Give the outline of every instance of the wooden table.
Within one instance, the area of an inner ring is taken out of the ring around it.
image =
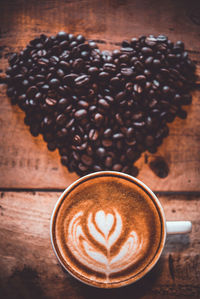
[[[191,235],[168,236],[167,244],[159,262],[150,274],[134,285],[125,288],[113,290],[101,290],[83,285],[67,274],[60,267],[51,247],[49,233],[50,218],[54,205],[62,191],[78,177],[74,174],[70,174],[60,163],[58,152],[49,152],[41,136],[36,138],[32,137],[23,121],[24,113],[17,107],[11,105],[6,95],[6,86],[2,84],[0,88],[0,210],[0,298],[73,298],[77,299],[86,298],[96,299],[109,298],[146,298],[150,299],[164,298],[168,299],[179,298],[200,298],[200,172],[200,90],[193,91],[193,101],[191,106],[187,108],[188,116],[186,120],[177,119],[170,126],[170,135],[164,142],[155,155],[147,154],[143,155],[137,163],[140,170],[139,178],[147,184],[158,196],[162,203],[168,220],[192,220],[193,228]],[[6,71],[8,53],[20,50],[33,38],[42,33],[50,35],[62,30],[76,34],[83,34],[89,39],[97,40],[100,49],[113,49],[121,40],[144,34],[154,34],[165,33],[172,41],[183,40],[190,55],[197,65],[197,74],[200,74],[200,5],[198,1],[187,0],[179,1],[169,0],[165,1],[151,0],[105,0],[63,1],[59,0],[27,1],[20,0],[16,1],[2,0],[0,10],[0,30],[1,55],[1,70]],[[164,179],[159,178],[149,169],[149,162],[156,156],[163,156],[170,167],[170,174]]]

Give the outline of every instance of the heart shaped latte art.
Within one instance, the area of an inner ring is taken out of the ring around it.
[[[181,41],[173,43],[164,35],[133,38],[129,41],[123,41],[120,49],[112,52],[100,51],[94,41],[86,41],[82,35],[75,36],[64,32],[60,32],[55,36],[49,36],[43,35],[31,41],[23,51],[14,54],[10,57],[6,80],[8,85],[7,93],[13,104],[17,103],[26,114],[25,123],[29,126],[33,137],[41,133],[48,145],[48,149],[52,151],[58,148],[62,164],[68,167],[69,171],[76,171],[80,176],[95,171],[108,170],[121,171],[137,176],[138,171],[134,164],[144,150],[155,153],[158,147],[169,132],[167,123],[173,121],[176,116],[186,118],[186,112],[182,109],[182,105],[191,104],[191,97],[189,93],[195,81],[195,66],[188,56]]]
[[[112,213],[107,213],[103,210],[100,210],[94,213],[90,212],[86,221],[87,223],[87,229],[89,236],[85,234],[84,229],[82,226],[82,219],[86,219],[83,211],[76,213],[69,223],[68,230],[66,233],[66,241],[67,245],[70,249],[72,255],[80,262],[88,268],[90,268],[94,271],[102,273],[107,276],[107,282],[109,282],[109,275],[113,273],[121,271],[127,268],[133,264],[140,252],[142,245],[142,240],[140,240],[137,234],[134,230],[130,231],[124,241],[119,244],[121,244],[119,249],[116,254],[111,254],[112,249],[120,238],[122,237],[123,231],[123,225],[121,216],[115,208]]]
[[[108,213],[107,215],[103,210],[101,210],[97,212],[95,216],[95,221],[98,229],[102,232],[106,239],[108,238],[108,235],[112,227],[114,222],[114,218],[112,214]]]

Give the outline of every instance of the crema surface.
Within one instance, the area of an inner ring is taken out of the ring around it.
[[[58,206],[55,214],[53,226],[53,235],[55,247],[58,257],[70,273],[85,282],[100,287],[106,287],[119,286],[125,282],[136,280],[145,271],[150,267],[159,252],[163,237],[163,227],[160,212],[151,196],[143,189],[135,183],[129,180],[119,176],[104,176],[106,175],[86,179],[66,194]]]

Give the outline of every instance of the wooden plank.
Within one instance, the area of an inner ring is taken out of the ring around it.
[[[189,2],[185,0],[180,2],[169,0],[164,1],[161,5],[159,0],[137,0],[133,1],[129,0],[124,1],[118,0],[114,1],[106,0],[103,2],[96,0],[69,1],[51,0],[41,1],[39,5],[35,5],[35,1],[29,1],[25,2],[20,0],[14,2],[3,0],[1,3],[1,29],[2,37],[5,37],[5,43],[9,48],[25,46],[29,40],[42,32],[55,34],[57,31],[63,30],[77,34],[79,33],[83,34],[89,39],[96,39],[102,41],[108,41],[112,44],[131,37],[146,34],[153,34],[157,35],[163,33],[169,35],[171,40],[181,40],[185,41],[188,48],[192,50],[199,51],[199,45],[198,41],[199,33],[199,11],[200,5],[198,1],[191,1]]]
[[[191,298],[195,299],[200,298],[200,244],[199,240],[200,234],[200,221],[199,217],[200,201],[199,196],[195,196],[189,195],[185,196],[181,195],[159,196],[164,208],[167,220],[191,220],[193,224],[192,234],[188,235],[180,235],[168,236],[166,246],[160,260],[153,270],[143,279],[134,285],[125,288],[113,290],[101,290],[86,286],[76,280],[62,270],[58,263],[51,246],[49,232],[50,217],[54,206],[60,194],[56,192],[2,192],[0,198],[0,257],[1,261],[0,272],[0,298],[82,298],[134,298],[142,298],[149,299],[162,298],[166,299],[183,298]]]
[[[58,0],[50,1],[41,1],[39,6],[34,5],[34,1],[23,2],[25,1],[2,1],[2,9],[0,9],[1,23],[1,44],[5,47],[3,53],[5,57],[10,52],[20,50],[33,38],[41,33],[54,34],[62,29],[75,34],[82,33],[88,38],[97,40],[101,49],[113,49],[122,39],[126,39],[143,34],[153,34],[166,33],[173,42],[180,39],[184,41],[191,56],[198,64],[198,74],[200,74],[199,65],[200,57],[199,46],[198,3],[185,1],[180,2],[169,0],[163,2],[161,9],[159,0],[141,1],[111,1],[105,0],[103,6],[100,1],[62,1]],[[58,152],[52,153],[46,150],[46,146],[41,137],[33,138],[28,131],[23,122],[24,113],[19,108],[11,106],[5,92],[5,86],[0,86],[0,93],[1,106],[0,113],[0,125],[1,129],[0,136],[1,141],[0,152],[0,187],[9,188],[65,188],[78,177],[74,174],[70,174],[60,163]],[[153,190],[199,191],[200,158],[199,154],[200,146],[199,139],[200,133],[199,104],[200,92],[196,90],[193,94],[193,103],[191,107],[187,108],[189,115],[186,121],[178,119],[170,126],[170,135],[159,149],[156,156],[163,156],[169,165],[170,173],[168,177],[164,179],[157,178],[150,169],[146,162],[146,155],[143,155],[137,164],[140,170],[139,179],[143,180]],[[6,70],[7,60],[4,56],[1,62],[1,69]],[[155,156],[148,154],[148,162]]]
[[[5,86],[0,96],[1,100],[0,123],[1,128],[0,137],[1,141],[0,154],[0,187],[13,188],[65,188],[78,177],[75,173],[71,174],[61,165],[58,151],[52,153],[48,151],[46,145],[41,136],[34,138],[30,133],[23,121],[24,114],[17,106],[11,106],[8,99],[5,95]],[[193,96],[193,104],[187,108],[188,112],[188,116],[186,120],[176,119],[174,123],[170,124],[170,135],[166,138],[156,154],[143,154],[136,164],[140,170],[138,178],[145,182],[152,190],[200,191],[199,181],[200,169],[200,117],[199,119],[200,107],[199,102],[200,94],[196,91]],[[169,166],[170,172],[168,176],[164,179],[160,179],[153,173],[149,167],[149,162],[157,156],[164,157]],[[146,162],[148,156],[148,164]]]

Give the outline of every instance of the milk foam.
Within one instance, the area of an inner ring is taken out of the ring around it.
[[[73,256],[84,265],[94,271],[105,274],[109,283],[109,274],[121,271],[127,268],[132,264],[133,264],[142,247],[142,242],[135,231],[131,230],[121,245],[118,251],[115,255],[111,254],[111,250],[118,240],[122,237],[123,227],[123,222],[119,212],[116,208],[108,213],[103,210],[88,212],[86,221],[89,237],[86,235],[82,226],[82,218],[85,218],[84,211],[80,211],[76,213],[69,223],[67,235],[67,244]]]
[[[147,271],[154,259],[159,253],[160,244],[163,240],[163,232],[159,213],[152,199],[145,191],[135,184],[128,180],[118,177],[105,177],[100,175],[78,185],[68,193],[57,208],[55,220],[52,230],[56,250],[60,260],[65,266],[74,276],[87,283],[100,287],[105,286],[109,288],[122,285],[126,282],[137,280],[143,272]]]

